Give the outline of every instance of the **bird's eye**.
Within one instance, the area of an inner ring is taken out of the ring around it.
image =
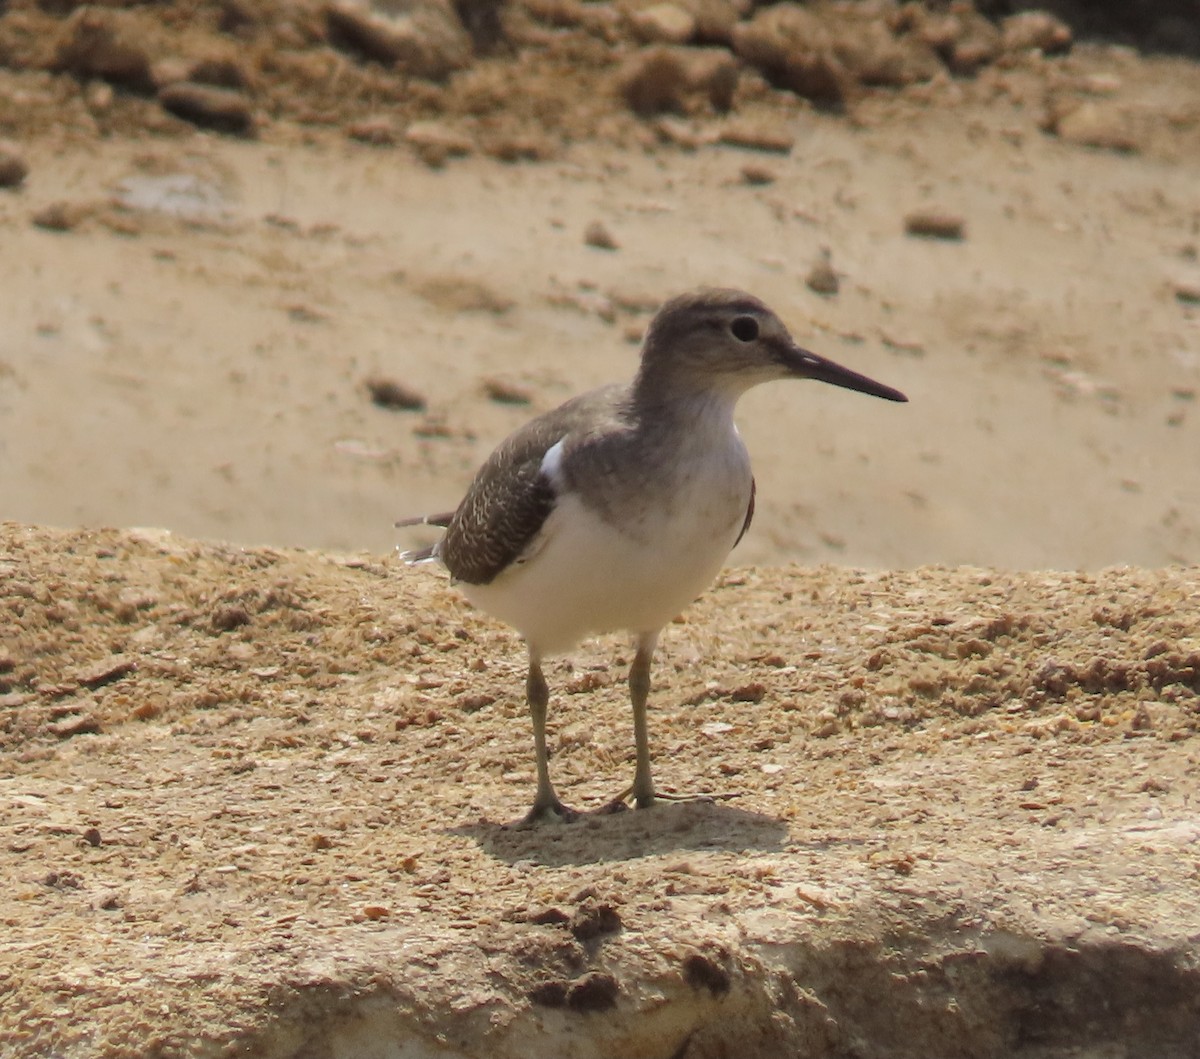
[[[759,326],[757,320],[750,316],[738,316],[730,323],[730,331],[740,342],[752,342],[759,336]]]

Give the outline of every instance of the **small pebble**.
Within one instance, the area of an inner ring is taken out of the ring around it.
[[[905,230],[907,234],[920,237],[947,240],[962,240],[965,236],[965,221],[962,216],[941,210],[930,209],[914,211],[905,217]]]
[[[1047,122],[1048,128],[1064,142],[1121,153],[1134,153],[1140,148],[1127,113],[1116,104],[1104,101],[1090,101],[1059,115],[1052,115]]]
[[[1070,27],[1064,22],[1048,12],[1038,10],[1020,11],[1005,19],[1002,26],[1002,46],[1005,51],[1014,52],[1036,49],[1048,54],[1058,54],[1069,50],[1073,42],[1073,36]]]
[[[0,144],[0,188],[12,188],[19,187],[23,182],[28,174],[28,165],[21,156],[7,144]]]
[[[659,43],[684,44],[696,34],[697,20],[690,12],[675,4],[665,2],[655,4],[630,14],[630,23],[635,34],[643,43]]]
[[[36,211],[31,218],[35,226],[51,231],[64,232],[72,230],[82,222],[91,211],[91,207],[81,203],[72,203],[59,200],[51,203]]]
[[[566,992],[566,1003],[569,1008],[578,1011],[602,1011],[610,1009],[615,1006],[620,987],[616,978],[607,972],[593,971],[585,974],[573,981]]]
[[[723,128],[720,135],[720,142],[727,145],[770,153],[788,154],[792,149],[796,139],[781,126],[744,122],[733,122]]]
[[[806,278],[806,285],[816,293],[827,296],[837,295],[839,288],[839,276],[832,266],[830,252],[824,248],[820,257],[811,268]]]
[[[741,178],[744,183],[751,186],[762,186],[769,185],[775,182],[777,178],[775,171],[767,166],[756,163],[748,163],[741,168]]]
[[[351,139],[374,146],[394,146],[400,139],[400,133],[394,122],[387,117],[372,117],[349,123],[346,127],[346,134]]]
[[[587,227],[584,234],[584,241],[587,245],[604,250],[615,250],[619,248],[618,242],[604,223],[600,221],[593,221]]]
[[[383,377],[371,377],[365,380],[364,385],[373,403],[380,407],[392,410],[413,411],[423,411],[426,407],[426,402],[423,396],[396,380]]]
[[[254,122],[250,103],[246,96],[236,90],[184,81],[169,84],[158,92],[158,101],[165,110],[196,125],[222,132],[246,136],[254,134]]]
[[[417,153],[423,162],[431,168],[440,168],[448,158],[470,155],[474,149],[474,142],[467,134],[435,121],[418,121],[409,125],[404,134],[404,139]]]
[[[1180,282],[1175,285],[1174,294],[1176,299],[1181,303],[1193,305],[1200,305],[1200,281],[1195,282]]]
[[[501,404],[522,406],[530,404],[532,399],[528,390],[515,384],[494,378],[484,379],[482,386],[485,395],[494,402]]]

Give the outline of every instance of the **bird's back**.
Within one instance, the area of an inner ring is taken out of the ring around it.
[[[477,473],[435,550],[455,580],[471,584],[487,584],[525,552],[554,508],[557,492],[554,484],[542,469],[547,452],[566,436],[584,437],[603,423],[608,430],[620,430],[627,389],[616,385],[589,391],[536,418],[519,428],[495,449]]]

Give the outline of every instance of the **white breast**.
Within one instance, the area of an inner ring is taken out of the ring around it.
[[[748,456],[730,421],[725,445],[680,455],[662,489],[640,496],[622,512],[621,518],[606,521],[573,492],[562,495],[531,550],[488,585],[460,585],[465,595],[477,606],[515,627],[535,649],[546,655],[567,650],[588,634],[610,631],[654,632],[666,625],[711,584],[739,535],[750,498],[751,476]]]

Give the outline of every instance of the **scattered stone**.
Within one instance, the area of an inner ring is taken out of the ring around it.
[[[474,146],[472,139],[466,134],[437,121],[419,121],[409,125],[404,134],[405,141],[411,145],[425,164],[433,168],[440,168],[448,158],[466,156],[473,152]]]
[[[582,901],[571,918],[569,928],[577,940],[586,941],[605,934],[615,933],[621,929],[622,923],[618,910],[613,904],[589,896]]]
[[[926,238],[955,241],[965,239],[965,219],[960,215],[937,209],[921,209],[908,214],[904,220],[906,234]]]
[[[795,137],[780,125],[758,121],[734,121],[724,126],[720,133],[719,141],[724,144],[741,148],[772,153],[787,154],[793,149]]]
[[[1105,97],[1112,96],[1119,92],[1123,83],[1120,77],[1110,73],[1101,72],[1082,75],[1077,82],[1077,86],[1080,91],[1091,95]]]
[[[159,715],[162,711],[162,704],[156,701],[143,701],[134,706],[132,712],[132,716],[139,720],[148,720]]]
[[[560,28],[576,28],[610,43],[615,43],[619,36],[618,31],[624,20],[613,4],[605,3],[585,3],[578,0],[524,0],[522,6],[538,21]]]
[[[73,230],[93,212],[94,207],[91,203],[71,202],[60,200],[51,203],[34,212],[31,219],[35,226],[51,231],[64,232]]]
[[[611,251],[619,249],[619,244],[603,222],[597,220],[590,223],[584,231],[584,244],[597,248]]]
[[[443,80],[455,71],[469,66],[473,55],[472,40],[448,0],[415,0],[407,9],[396,12],[379,10],[385,4],[363,3],[353,0],[332,0],[323,8],[330,38],[334,44],[359,53],[370,59],[398,67],[415,76],[435,80]]]
[[[499,404],[519,406],[529,405],[532,401],[532,396],[527,389],[516,384],[495,378],[486,378],[482,384],[483,390],[488,399]]]
[[[249,613],[244,607],[237,605],[224,605],[216,608],[213,612],[211,618],[211,623],[214,630],[220,632],[228,632],[250,623],[252,619]]]
[[[1063,141],[1077,145],[1123,153],[1134,153],[1140,148],[1130,124],[1129,116],[1114,103],[1102,101],[1087,101],[1074,108],[1056,114],[1052,106],[1046,121],[1047,130],[1055,134]]]
[[[193,63],[188,80],[198,83],[220,87],[250,91],[254,88],[254,80],[247,66],[237,58],[230,56],[208,56]]]
[[[882,21],[872,20],[859,20],[847,25],[834,41],[833,53],[849,73],[852,80],[870,86],[901,87],[928,81],[941,71],[942,66],[932,48],[917,36],[896,37]]]
[[[89,689],[94,690],[105,686],[137,671],[137,664],[134,659],[125,657],[119,657],[91,666],[80,672],[77,678],[80,685]]]
[[[237,90],[185,81],[167,85],[158,92],[158,100],[165,110],[198,126],[220,132],[248,136],[254,134],[254,121],[249,99]]]
[[[1047,12],[1038,10],[1030,10],[1016,13],[1003,21],[1001,45],[1005,52],[1018,52],[1037,49],[1048,55],[1066,52],[1071,48],[1073,41],[1071,30],[1066,23]]]
[[[149,57],[145,45],[129,12],[89,6],[79,7],[64,24],[57,45],[53,62],[54,68],[84,78],[97,77],[136,91],[150,91],[154,88]]]
[[[731,107],[739,75],[737,60],[724,48],[689,48],[665,45],[639,51],[622,67],[617,76],[620,90],[631,110],[643,116],[667,112],[686,113],[693,109],[707,106],[724,113]]]
[[[518,920],[538,925],[563,926],[570,922],[570,916],[560,908],[553,906],[547,906],[530,912]]]
[[[576,1011],[598,1011],[609,1010],[615,1006],[620,987],[615,977],[605,972],[593,971],[579,977],[572,982],[566,991],[566,1005]]]
[[[28,165],[12,145],[0,142],[0,188],[15,188],[21,185],[28,174]]]
[[[188,60],[176,56],[172,56],[154,62],[150,68],[150,76],[155,88],[160,90],[170,85],[191,79],[192,65]]]
[[[826,296],[832,296],[838,294],[840,283],[838,275],[832,266],[830,251],[826,248],[822,248],[820,256],[810,270],[806,278],[806,285],[816,293]]]
[[[630,22],[635,36],[644,43],[684,44],[691,40],[696,32],[697,25],[695,17],[688,11],[673,3],[665,2],[655,4],[629,14]]]
[[[81,837],[83,842],[92,847],[98,847],[102,845],[103,841],[100,831],[94,827],[89,827],[83,832]]]
[[[794,3],[784,2],[760,9],[753,18],[734,27],[732,41],[734,52],[746,62],[755,67],[774,85],[794,92],[821,107],[838,110],[844,106],[853,81],[845,66],[833,51],[831,37],[824,23],[814,12]]]
[[[920,12],[921,24],[913,28],[921,40],[938,54],[954,74],[961,76],[969,76],[994,60],[1001,52],[1001,35],[999,29],[988,19],[971,10],[963,10],[942,15],[932,15],[912,4],[912,9]]]
[[[724,696],[731,702],[745,702],[756,703],[761,701],[765,696],[767,689],[763,682],[754,681],[729,689]]]
[[[426,401],[423,396],[397,380],[378,376],[366,378],[364,385],[373,403],[380,407],[391,410],[410,411],[423,411],[426,407]]]
[[[482,148],[486,154],[505,162],[513,163],[521,161],[546,161],[555,155],[555,145],[549,136],[539,132],[504,132],[497,135],[491,135]]]
[[[560,979],[556,979],[539,983],[530,988],[527,993],[527,997],[532,1003],[545,1007],[561,1007],[566,1006],[570,984]]]
[[[387,116],[374,116],[346,124],[346,134],[351,139],[374,146],[393,146],[401,140],[401,133],[393,120]]]
[[[732,41],[734,27],[755,7],[751,0],[679,0],[680,5],[694,18],[696,27],[693,41],[702,44],[719,45],[728,49]]]
[[[69,870],[62,871],[49,871],[42,879],[43,885],[56,889],[82,889],[83,881],[79,875]]]
[[[692,151],[707,143],[714,142],[714,138],[691,122],[681,118],[667,115],[657,118],[653,125],[654,132],[663,142],[675,145],[685,150]]]
[[[742,181],[751,186],[762,186],[769,185],[775,182],[777,178],[776,172],[770,167],[757,163],[752,162],[742,166],[740,173]]]
[[[465,312],[483,312],[501,315],[513,307],[513,301],[479,280],[464,276],[449,274],[429,276],[415,281],[414,290],[421,297],[441,310],[454,313]]]
[[[289,319],[295,322],[303,324],[313,324],[322,323],[328,320],[328,314],[306,303],[301,302],[285,306]]]
[[[50,733],[64,739],[84,734],[98,734],[102,729],[99,720],[91,714],[85,714],[70,717],[48,726]]]
[[[720,996],[728,993],[731,983],[731,978],[728,971],[706,955],[698,952],[689,955],[684,962],[684,979],[694,988],[705,988],[714,996]]]
[[[1174,296],[1181,303],[1192,305],[1200,305],[1200,281],[1181,281],[1174,284]]]

